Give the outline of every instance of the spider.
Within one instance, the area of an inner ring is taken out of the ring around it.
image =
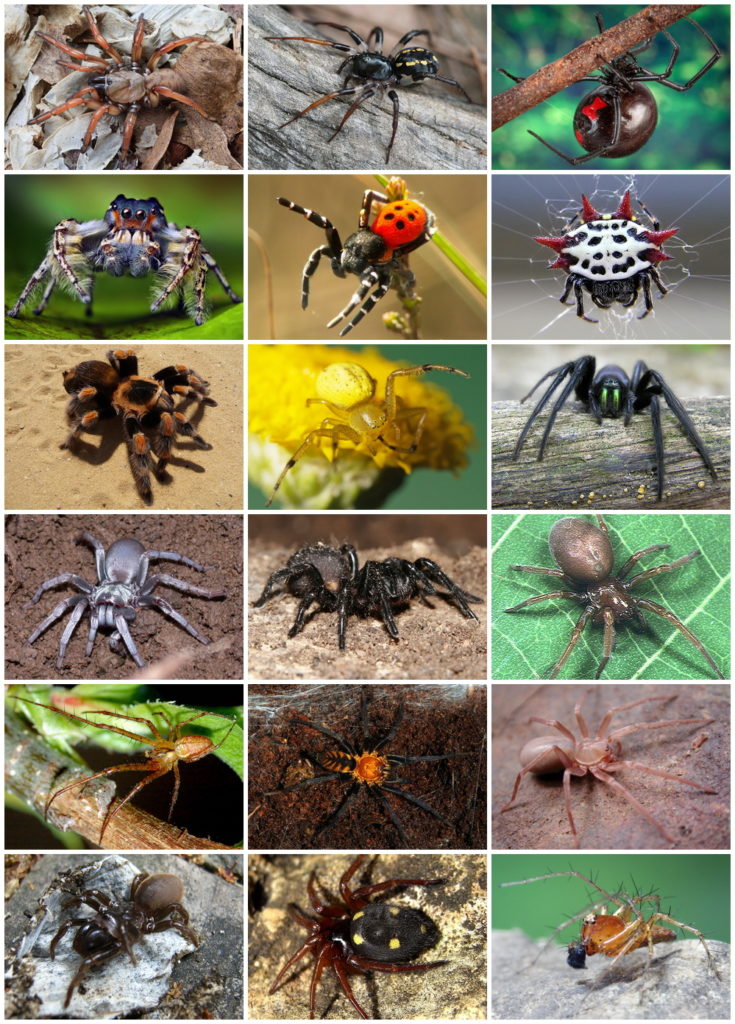
[[[572,289],[576,300],[576,315],[587,322],[599,323],[585,314],[583,302],[583,288],[587,291],[596,307],[607,310],[616,302],[627,308],[634,305],[638,298],[639,290],[643,290],[645,309],[637,318],[642,320],[653,308],[650,281],[654,281],[661,297],[668,294],[656,265],[672,258],[664,253],[661,247],[666,240],[676,234],[678,229],[659,230],[660,225],[639,201],[640,206],[650,221],[651,228],[644,228],[632,211],[630,192],[626,191],[614,214],[600,214],[590,203],[586,196],[582,195],[582,209],[566,227],[564,236],[536,237],[535,241],[554,250],[559,255],[548,269],[561,268],[569,275],[559,301],[565,305]],[[578,217],[580,221],[579,227],[573,228]]]
[[[659,371],[648,368],[643,360],[636,361],[631,379],[619,366],[605,365],[595,374],[596,361],[594,356],[586,355],[547,372],[521,401],[525,402],[548,377],[554,378],[536,405],[519,435],[512,457],[515,461],[519,456],[531,426],[559,387],[568,378],[555,401],[540,443],[537,458],[543,460],[546,445],[557,416],[572,391],[601,424],[603,417],[614,418],[624,417],[624,426],[628,426],[633,413],[650,409],[656,456],[658,502],[662,501],[665,472],[663,435],[661,428],[659,396],[663,398],[681,425],[685,435],[699,454],[714,481],[717,475],[708,451],[688,414]]]
[[[90,657],[99,627],[109,633],[110,649],[124,655],[125,648],[139,667],[145,667],[127,624],[135,620],[138,609],[150,607],[157,608],[206,646],[210,642],[162,597],[152,595],[155,588],[161,584],[172,587],[184,593],[209,599],[225,598],[226,590],[206,590],[164,572],[148,576],[150,560],[169,560],[204,573],[215,566],[202,566],[185,556],[173,552],[150,550],[133,538],[123,538],[114,542],[106,552],[103,543],[84,530],[75,539],[76,543],[84,542],[94,548],[98,583],[92,585],[75,573],[65,572],[42,583],[24,607],[28,608],[37,603],[45,591],[64,583],[70,583],[83,593],[60,601],[34,630],[26,642],[30,646],[58,619],[69,609],[73,609],[60,640],[56,668],[62,669],[67,646],[75,629],[85,612],[89,612],[90,624],[85,656]],[[121,652],[121,639],[125,647]]]
[[[602,516],[597,514],[598,528],[579,518],[565,518],[556,522],[549,535],[549,549],[559,568],[551,568],[523,565],[511,565],[512,570],[555,577],[563,588],[529,598],[504,611],[511,613],[547,600],[562,598],[584,606],[566,647],[546,678],[557,678],[582,635],[588,623],[604,624],[603,655],[594,678],[600,678],[613,652],[616,622],[628,622],[633,618],[642,626],[647,625],[642,612],[646,611],[664,619],[679,631],[705,658],[719,679],[725,678],[715,662],[701,642],[672,611],[649,599],[631,595],[632,589],[643,582],[679,568],[699,555],[698,549],[676,559],[638,573],[629,579],[624,579],[642,556],[668,548],[669,544],[655,544],[638,551],[629,557],[617,574],[613,576],[614,555],[608,534],[608,528]]]
[[[439,62],[431,50],[417,46],[407,47],[406,43],[423,34],[430,41],[430,32],[426,30],[411,30],[403,35],[389,55],[382,54],[383,30],[379,27],[373,28],[366,42],[357,32],[346,26],[324,21],[314,21],[306,24],[324,25],[348,34],[358,48],[328,39],[316,39],[305,37],[264,37],[268,40],[281,41],[298,41],[326,47],[348,54],[337,70],[337,76],[346,70],[345,87],[325,95],[279,126],[280,130],[322,104],[339,97],[357,95],[328,141],[332,141],[352,115],[365,100],[377,93],[382,95],[386,90],[393,106],[392,134],[386,152],[385,162],[388,163],[398,127],[399,111],[399,99],[394,87],[402,85],[402,79],[409,78],[414,85],[428,79],[451,85],[460,91],[468,102],[472,102],[464,88],[456,80],[438,75]],[[359,84],[347,87],[352,79]]]
[[[166,220],[163,208],[157,199],[129,199],[120,193],[111,203],[102,219],[79,222],[74,219],[64,219],[56,225],[47,255],[28,281],[8,315],[15,319],[42,281],[49,279],[39,303],[32,313],[42,315],[57,284],[85,304],[85,313],[92,316],[94,272],[105,272],[115,276],[143,277],[150,273],[154,274],[154,299],[150,307],[152,313],[157,311],[164,303],[177,297],[198,327],[205,322],[205,287],[207,272],[212,270],[232,302],[239,303],[243,300],[233,291],[219,266],[202,244],[199,231],[188,226],[180,230],[175,223]]]
[[[395,391],[396,378],[411,375],[420,375],[430,371],[443,371],[469,378],[469,374],[456,368],[438,364],[425,364],[395,370],[387,375],[383,399],[375,399],[377,381],[358,363],[330,363],[318,374],[315,388],[317,397],[306,399],[306,406],[323,404],[335,418],[325,418],[319,428],[309,431],[287,462],[276,481],[266,506],[270,506],[286,474],[306,453],[311,446],[320,446],[322,437],[331,440],[333,452],[337,450],[340,441],[345,441],[357,446],[364,444],[373,457],[380,451],[379,443],[394,452],[414,453],[419,447],[428,410],[421,407],[401,407],[400,400]],[[392,443],[404,440],[411,444]]]
[[[192,369],[180,364],[165,367],[149,377],[138,376],[138,360],[134,350],[112,350],[107,353],[108,364],[97,360],[85,361],[62,373],[64,388],[71,397],[67,407],[67,417],[71,430],[62,448],[74,450],[81,432],[88,430],[101,420],[117,416],[121,418],[131,471],[141,497],[147,504],[152,501],[150,470],[160,480],[164,478],[177,435],[185,436],[200,449],[209,450],[213,447],[203,439],[180,411],[174,409],[174,397],[180,398],[183,403],[193,399],[203,406],[217,406],[216,402],[207,395],[208,382],[199,377]],[[153,453],[158,457],[158,463],[153,462],[148,432],[151,436]]]
[[[331,730],[298,716],[297,724],[318,731],[338,745],[318,754],[303,751],[303,756],[316,768],[327,772],[285,787],[280,791],[287,792],[323,782],[342,781],[351,783],[348,791],[333,813],[317,828],[312,837],[315,842],[326,830],[336,825],[359,794],[366,791],[380,804],[395,828],[401,842],[406,848],[410,845],[398,816],[386,794],[397,796],[427,812],[448,827],[452,827],[450,822],[421,799],[399,788],[406,780],[399,777],[399,769],[419,763],[444,761],[454,757],[470,757],[470,753],[452,753],[440,755],[411,756],[380,753],[394,740],[404,718],[405,703],[401,703],[388,731],[381,738],[369,739],[369,732],[366,690],[362,688],[360,718],[361,738],[356,742],[347,741]]]
[[[574,877],[580,879],[604,897],[605,904],[591,903],[554,930],[546,945],[552,942],[558,933],[576,921],[582,920],[583,926],[579,940],[569,944],[567,951],[567,964],[576,969],[586,968],[585,957],[600,953],[614,958],[609,967],[614,966],[618,959],[645,945],[649,954],[647,967],[651,964],[654,954],[654,944],[673,941],[677,938],[675,932],[658,924],[661,920],[695,935],[704,948],[709,968],[719,980],[720,976],[713,958],[701,932],[692,926],[683,923],[660,911],[660,898],[655,892],[632,896],[624,892],[610,893],[576,870],[551,873],[522,880],[499,883],[502,888],[558,877]],[[647,919],[645,915],[645,903],[651,903],[655,908]],[[617,907],[613,914],[606,914],[608,903]]]
[[[380,615],[391,639],[398,641],[399,634],[392,610],[407,606],[415,596],[427,605],[426,595],[439,595],[455,604],[465,618],[479,621],[467,602],[482,603],[482,599],[464,591],[448,577],[437,563],[427,558],[420,558],[413,562],[393,556],[381,562],[369,561],[360,569],[355,548],[349,544],[342,545],[339,550],[318,543],[301,549],[289,558],[285,568],[277,570],[271,575],[254,607],[262,607],[284,584],[290,593],[301,599],[293,624],[288,634],[291,639],[303,630],[305,614],[315,601],[321,611],[338,613],[337,631],[339,650],[346,649],[346,619],[351,615]],[[449,593],[437,592],[434,583],[444,586]]]
[[[133,948],[147,934],[173,929],[196,947],[201,943],[195,932],[189,926],[189,914],[181,904],[184,894],[183,884],[178,876],[171,874],[155,874],[139,873],[132,879],[128,900],[122,900],[106,895],[96,888],[79,891],[61,888],[71,896],[62,906],[69,908],[85,905],[94,911],[93,916],[70,918],[62,924],[50,944],[50,958],[54,960],[58,944],[71,928],[78,927],[71,946],[83,959],[69,985],[63,1007],[68,1008],[74,993],[91,969],[123,953],[127,954],[134,966],[138,964]]]
[[[281,197],[276,201],[326,231],[327,244],[317,247],[310,255],[303,269],[301,305],[304,310],[308,307],[310,278],[315,272],[322,257],[330,259],[332,272],[342,279],[349,273],[360,276],[360,284],[344,309],[326,324],[328,328],[334,327],[362,303],[361,307],[339,333],[341,337],[347,334],[367,315],[394,284],[409,295],[415,285],[415,278],[404,258],[430,240],[436,230],[435,218],[432,212],[417,202],[405,199],[390,202],[386,196],[372,190],[365,190],[358,220],[358,230],[347,238],[343,246],[338,231],[328,219],[317,213]],[[371,226],[369,220],[374,202],[384,204]]]
[[[122,808],[145,786],[170,772],[174,774],[174,786],[167,819],[170,823],[178,797],[180,785],[179,762],[192,763],[200,760],[224,745],[236,722],[227,716],[215,712],[201,711],[179,722],[169,721],[165,712],[155,711],[151,713],[165,719],[167,735],[163,734],[152,718],[138,717],[120,712],[94,709],[93,714],[141,724],[150,732],[152,739],[147,740],[144,736],[118,725],[94,722],[87,717],[70,712],[62,708],[11,695],[12,699],[51,711],[71,720],[109,732],[113,732],[151,748],[142,752],[145,761],[134,764],[119,764],[80,778],[47,795],[43,811],[46,820],[53,802],[63,794],[77,787],[84,787],[94,779],[125,771],[146,772],[147,776],[138,782],[128,794],[117,803],[108,805],[99,836],[100,845],[109,824]],[[205,717],[216,717],[228,722],[230,727],[217,745],[207,736],[191,733],[181,735],[182,728]]]
[[[514,805],[520,784],[526,774],[546,775],[563,771],[563,787],[565,806],[575,848],[580,845],[571,805],[571,776],[584,777],[588,773],[618,793],[659,830],[666,842],[674,844],[677,839],[617,779],[615,773],[626,768],[635,769],[660,777],[670,779],[712,794],[717,791],[702,784],[638,762],[623,759],[621,738],[637,731],[657,729],[680,725],[711,723],[712,719],[700,718],[659,721],[626,725],[609,731],[611,720],[618,713],[646,703],[676,699],[672,695],[648,697],[610,708],[602,718],[596,733],[592,736],[582,713],[584,693],[575,705],[574,713],[580,735],[580,739],[560,721],[534,717],[529,720],[555,729],[562,736],[546,735],[533,738],[526,743],[520,753],[521,769],[516,778],[511,797],[501,809],[501,813],[509,811]]]
[[[651,45],[651,38],[604,64],[599,75],[588,75],[577,81],[597,83],[595,87],[580,100],[574,115],[574,134],[578,142],[588,153],[571,158],[533,131],[528,133],[569,164],[575,166],[599,157],[612,158],[626,156],[639,150],[652,135],[657,123],[657,106],[653,94],[642,82],[654,82],[678,92],[686,91],[702,78],[721,57],[721,52],[704,28],[690,18],[684,17],[712,46],[712,56],[684,85],[669,80],[680,53],[680,47],[665,28],[658,29],[673,47],[666,70],[661,73],[652,72],[638,63],[637,56]],[[525,81],[499,67],[500,72],[515,82]],[[596,17],[599,32],[604,33],[603,17],[597,12]]]
[[[157,70],[157,65],[164,55],[181,46],[206,40],[199,36],[176,39],[156,49],[144,65],[142,61],[145,15],[141,14],[136,24],[129,57],[120,54],[103,36],[89,7],[83,6],[92,37],[107,56],[103,57],[80,51],[44,32],[37,30],[35,34],[52,46],[80,62],[57,61],[58,64],[73,71],[89,73],[89,83],[71,96],[67,101],[29,121],[28,124],[39,124],[74,107],[84,106],[94,111],[84,137],[81,152],[85,152],[90,144],[96,127],[103,116],[125,116],[119,162],[121,167],[126,163],[140,107],[157,107],[161,98],[172,100],[192,108],[201,116],[211,121],[215,120],[195,101],[170,87],[183,88],[183,81],[173,68]]]
[[[444,884],[444,879],[428,880],[399,878],[351,889],[349,884],[366,856],[359,854],[342,876],[339,884],[340,902],[332,904],[323,902],[316,889],[316,872],[312,871],[307,884],[307,893],[317,917],[306,915],[294,904],[289,904],[288,911],[294,921],[309,931],[307,939],[282,967],[269,990],[269,995],[275,994],[288,970],[310,951],[316,956],[310,989],[310,1020],[315,1018],[317,989],[324,967],[332,967],[343,992],[361,1018],[370,1020],[373,1016],[365,1012],[356,999],[349,980],[349,973],[365,974],[371,971],[394,973],[429,970],[447,964],[446,960],[418,963],[407,963],[437,943],[439,935],[436,925],[422,911],[406,907],[369,901],[370,897],[397,887],[408,886],[434,886]]]

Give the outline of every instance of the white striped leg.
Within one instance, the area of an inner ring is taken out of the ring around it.
[[[302,284],[301,305],[302,309],[308,308],[309,294],[309,280],[317,270],[321,257],[332,258],[332,251],[327,245],[322,245],[313,251],[310,255],[303,269],[302,276]]]
[[[39,266],[28,281],[22,291],[16,303],[10,310],[8,314],[11,318],[15,318],[19,316],[20,311],[30,295],[39,283],[49,274],[51,265],[49,257],[46,257]],[[43,298],[47,301],[46,292],[50,295],[48,286]],[[42,299],[42,304],[39,308],[40,312],[45,305]]]

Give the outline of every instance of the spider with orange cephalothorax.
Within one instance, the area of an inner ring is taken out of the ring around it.
[[[40,124],[75,107],[84,106],[93,111],[80,151],[85,152],[90,144],[97,125],[103,116],[125,116],[120,154],[120,166],[124,166],[128,156],[140,107],[157,107],[161,98],[175,101],[191,108],[208,120],[214,120],[197,102],[177,91],[185,86],[175,68],[156,69],[162,57],[181,46],[206,40],[199,36],[176,39],[158,47],[143,64],[143,41],[145,29],[145,15],[141,14],[136,24],[129,57],[118,52],[103,36],[89,7],[83,6],[92,37],[105,56],[86,53],[47,33],[37,30],[35,34],[52,46],[79,62],[57,61],[60,66],[76,71],[89,73],[89,83],[75,93],[65,102],[30,120],[28,124]]]
[[[565,807],[575,846],[580,845],[571,807],[571,775],[582,777],[588,773],[618,793],[659,830],[667,842],[675,843],[676,839],[612,774],[626,768],[636,769],[654,775],[676,781],[711,794],[717,792],[705,785],[662,770],[622,758],[621,738],[639,730],[651,730],[680,725],[710,723],[712,719],[694,718],[631,724],[610,731],[610,723],[616,713],[647,703],[674,699],[672,695],[648,697],[611,708],[604,715],[593,737],[581,712],[585,693],[575,705],[574,712],[580,734],[580,739],[560,721],[534,717],[529,721],[555,728],[560,735],[547,735],[533,738],[527,742],[520,752],[521,769],[516,778],[511,798],[501,809],[501,813],[508,811],[513,807],[523,776],[529,773],[541,775],[563,772],[563,786]]]
[[[358,446],[364,445],[372,456],[379,454],[381,446],[395,453],[411,454],[417,451],[421,442],[427,415],[427,408],[403,406],[395,391],[396,379],[402,376],[416,376],[431,371],[442,371],[469,378],[469,374],[457,368],[439,364],[424,364],[395,370],[388,374],[382,399],[376,397],[377,382],[363,366],[350,362],[328,364],[316,379],[316,397],[306,399],[306,405],[325,405],[333,416],[325,418],[319,427],[309,431],[287,462],[276,481],[266,507],[270,506],[286,474],[307,452],[312,446],[320,446],[322,439],[331,440],[332,454],[336,455],[340,442]]]
[[[99,837],[100,844],[111,820],[143,787],[172,771],[174,776],[174,786],[167,821],[171,819],[178,796],[180,785],[179,762],[190,763],[200,760],[224,745],[235,725],[235,720],[217,712],[201,711],[177,723],[168,720],[162,711],[151,712],[166,719],[167,735],[151,719],[125,714],[120,712],[94,709],[93,714],[138,723],[150,731],[151,739],[117,725],[91,721],[90,718],[39,702],[11,695],[11,699],[48,710],[88,726],[115,733],[151,747],[142,753],[145,760],[137,763],[115,765],[74,781],[53,792],[48,792],[43,815],[47,817],[52,804],[61,795],[77,787],[83,786],[95,779],[119,772],[134,771],[147,773],[147,777],[139,781],[125,797],[116,803],[110,803],[104,817]],[[216,745],[209,736],[193,733],[181,734],[182,728],[204,717],[218,718],[230,722],[230,728]]]
[[[720,979],[716,964],[701,932],[692,926],[683,923],[660,911],[660,897],[654,892],[632,896],[624,892],[610,893],[576,870],[551,873],[522,880],[499,883],[502,888],[558,877],[576,877],[592,887],[603,896],[605,903],[594,902],[590,904],[556,928],[542,948],[541,954],[561,931],[576,921],[582,920],[582,927],[579,939],[567,946],[567,965],[579,970],[586,967],[586,957],[599,953],[613,958],[610,968],[622,957],[645,945],[649,953],[648,967],[654,956],[654,944],[674,941],[677,937],[674,931],[659,924],[662,920],[694,935],[703,946],[710,970]],[[646,920],[645,913],[647,903],[652,904],[654,909]],[[618,907],[612,914],[607,913],[609,903]]]

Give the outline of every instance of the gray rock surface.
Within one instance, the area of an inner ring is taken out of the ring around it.
[[[564,947],[534,941],[518,930],[494,932],[492,942],[492,1019],[551,1020],[573,1019],[730,1020],[730,945],[716,941],[707,941],[721,978],[717,978],[708,967],[705,952],[698,940],[678,941],[664,947],[657,945],[653,959],[649,966],[647,950],[639,949],[622,958],[613,966],[603,957],[589,958],[587,970],[574,970],[566,965]]]

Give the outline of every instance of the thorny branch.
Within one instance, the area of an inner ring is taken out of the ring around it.
[[[587,41],[560,59],[543,67],[520,83],[493,98],[492,107],[492,127],[493,131],[531,109],[652,36],[661,29],[694,12],[704,5],[677,5],[657,4],[648,7],[622,22]]]

